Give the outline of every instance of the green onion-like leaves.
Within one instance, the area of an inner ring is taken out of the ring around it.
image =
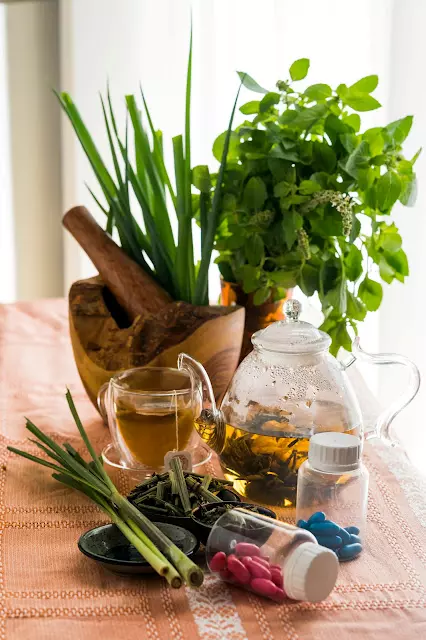
[[[83,458],[69,443],[65,444],[63,448],[54,441],[28,419],[26,427],[37,440],[31,439],[45,455],[55,461],[54,463],[14,447],[7,447],[10,451],[31,461],[53,470],[53,478],[70,488],[79,490],[102,508],[127,538],[159,574],[164,576],[173,587],[178,588],[182,585],[182,578],[191,586],[200,586],[203,581],[203,572],[179,549],[145,516],[125,498],[121,496],[105,471],[89,439],[78,414],[71,393],[67,391],[66,398],[78,430],[92,460],[89,464]],[[152,489],[157,492],[155,485]]]

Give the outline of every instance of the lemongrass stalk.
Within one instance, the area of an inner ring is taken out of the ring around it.
[[[145,516],[133,505],[117,491],[111,495],[111,500],[119,510],[121,514],[130,519],[147,535],[159,550],[162,553],[169,559],[189,586],[194,587],[199,587],[203,583],[204,577],[203,571],[175,545],[168,539],[166,535],[162,532]]]
[[[160,561],[167,563],[168,570],[164,576],[170,585],[174,588],[180,588],[182,584],[182,579],[178,572],[175,568],[143,532],[132,520],[129,519],[125,521],[129,528],[133,530],[138,539],[142,540],[148,549],[159,558]]]
[[[180,588],[182,581],[175,569],[165,557],[158,552],[146,536],[138,529],[135,531],[131,525],[130,521],[125,521],[104,501],[98,503],[102,508],[108,514],[112,521],[120,530],[126,538],[137,550],[141,555],[159,575],[165,577],[166,579],[173,588]]]

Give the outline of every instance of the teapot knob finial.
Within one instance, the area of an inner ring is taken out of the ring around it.
[[[285,302],[284,311],[287,322],[298,322],[300,314],[302,310],[302,305],[298,300],[294,299],[290,299]]]

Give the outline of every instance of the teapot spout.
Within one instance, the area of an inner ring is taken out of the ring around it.
[[[395,418],[414,398],[419,390],[420,382],[420,374],[416,365],[407,358],[401,355],[390,353],[372,354],[368,353],[361,348],[358,336],[353,343],[353,353],[354,359],[347,364],[345,368],[357,359],[359,359],[373,365],[389,365],[398,364],[407,368],[409,373],[409,378],[407,386],[403,393],[396,398],[377,418],[376,427],[372,432],[366,434],[366,438],[377,437],[392,445],[396,444],[395,440],[392,438],[390,428],[392,423]]]
[[[178,369],[184,371],[189,374],[191,382],[193,397],[198,399],[197,405],[201,407],[201,411],[195,419],[195,426],[199,434],[206,444],[218,454],[222,452],[225,443],[226,427],[225,421],[222,412],[217,408],[211,381],[203,365],[185,353],[180,353],[177,360]]]

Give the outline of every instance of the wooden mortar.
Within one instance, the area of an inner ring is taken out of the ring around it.
[[[173,302],[165,291],[133,261],[115,243],[100,227],[84,207],[75,207],[64,216],[64,224],[85,250],[99,271],[100,276],[73,283],[69,293],[69,309],[70,335],[76,363],[80,376],[91,401],[95,404],[99,388],[118,371],[139,366],[163,366],[176,367],[178,354],[184,351],[204,365],[211,379],[216,397],[222,396],[228,386],[238,364],[243,336],[245,312],[242,307],[196,306],[183,302]]]

